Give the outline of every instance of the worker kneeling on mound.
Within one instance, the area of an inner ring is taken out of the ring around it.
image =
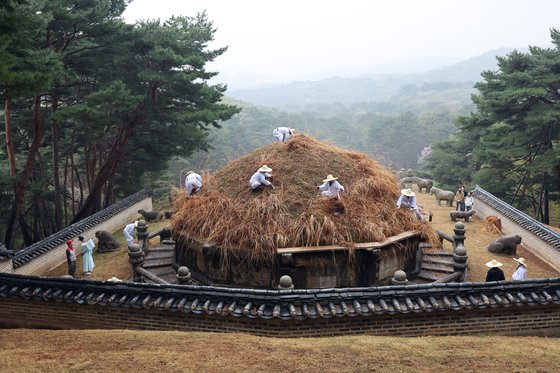
[[[402,208],[400,207],[412,209],[415,213],[419,221],[424,219],[416,203],[416,199],[415,194],[411,189],[401,189],[401,195],[398,200],[396,204],[397,208]]]
[[[344,187],[340,183],[336,181],[339,178],[333,177],[330,173],[324,181],[323,179],[323,184],[317,187],[322,191],[322,196],[335,197],[340,200],[340,194],[345,191]]]
[[[260,191],[265,187],[269,186],[274,189],[274,185],[269,181],[272,177],[272,169],[266,165],[264,165],[258,169],[256,173],[251,176],[249,183],[251,187],[253,193]]]

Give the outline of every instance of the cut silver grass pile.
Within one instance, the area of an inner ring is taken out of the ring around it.
[[[228,166],[205,178],[202,192],[191,198],[184,198],[184,189],[177,192],[174,200],[175,212],[172,219],[172,227],[176,233],[183,234],[201,241],[215,243],[223,252],[223,258],[232,255],[246,257],[255,261],[271,262],[277,248],[286,247],[329,245],[343,245],[349,247],[358,242],[380,242],[391,236],[410,230],[420,231],[424,239],[433,242],[437,241],[435,232],[427,222],[418,222],[411,211],[395,208],[400,193],[395,176],[374,160],[361,153],[349,151],[314,139],[299,133],[286,143],[274,143],[256,150],[240,159],[231,162]],[[248,180],[258,168],[265,164],[272,168],[274,189],[268,188],[259,193],[252,193]],[[346,189],[339,202],[334,198],[321,197],[317,187],[328,174],[333,174]],[[333,211],[344,211],[336,217]]]

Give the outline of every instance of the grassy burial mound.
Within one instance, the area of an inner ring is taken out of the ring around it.
[[[428,223],[418,222],[411,211],[396,209],[395,204],[400,194],[395,176],[378,163],[361,153],[349,151],[314,139],[306,135],[298,134],[287,143],[273,143],[232,162],[228,166],[205,178],[203,191],[194,197],[186,199],[182,189],[175,199],[176,212],[173,216],[172,226],[175,231],[204,242],[215,243],[225,254],[245,255],[254,260],[271,260],[277,248],[299,246],[340,245],[351,247],[352,243],[382,241],[391,236],[410,230],[419,230],[426,240],[434,240],[434,232]],[[274,189],[267,188],[259,193],[252,193],[248,181],[252,174],[264,164],[272,168]],[[317,187],[328,174],[333,174],[346,189],[340,200],[321,196]],[[336,216],[331,213],[335,210],[344,210],[342,214]]]

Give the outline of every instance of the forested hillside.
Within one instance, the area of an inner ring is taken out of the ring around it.
[[[336,77],[315,81],[302,81],[268,87],[228,91],[229,96],[252,104],[276,108],[291,112],[301,112],[314,108],[335,105],[351,106],[353,104],[390,101],[398,105],[401,111],[403,102],[393,102],[403,97],[400,93],[417,94],[423,94],[428,98],[424,110],[430,104],[438,100],[438,96],[452,96],[458,101],[464,102],[470,100],[470,94],[474,92],[472,88],[475,82],[481,80],[480,73],[486,70],[495,70],[497,66],[496,56],[505,56],[510,49],[499,49],[438,69],[416,74],[367,75],[348,78]],[[429,102],[430,96],[435,96],[433,102]],[[412,107],[405,107],[404,110],[412,110]],[[352,76],[350,70],[347,76]]]
[[[197,152],[192,157],[172,162],[172,178],[179,184],[181,172],[188,168],[214,170],[226,165],[229,160],[235,159],[257,148],[273,141],[272,130],[279,126],[288,126],[317,138],[348,149],[358,150],[366,153],[388,166],[396,168],[419,168],[418,161],[423,149],[435,141],[446,139],[457,129],[452,119],[458,115],[468,113],[471,107],[466,99],[458,100],[452,95],[431,95],[426,91],[408,91],[404,90],[395,96],[395,100],[384,102],[365,102],[347,107],[343,105],[329,105],[310,107],[308,111],[297,113],[288,113],[274,109],[254,106],[237,101],[229,101],[242,108],[241,112],[222,124],[222,128],[211,130],[211,149],[206,152]]]

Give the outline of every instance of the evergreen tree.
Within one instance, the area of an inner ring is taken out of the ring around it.
[[[460,131],[454,143],[440,144],[439,146],[445,153],[433,153],[431,169],[439,168],[446,163],[445,157],[456,157],[467,152],[466,145],[471,146],[472,160],[466,165],[473,172],[475,181],[500,197],[512,202],[517,202],[521,208],[531,207],[534,213],[548,223],[548,196],[551,191],[557,199],[560,183],[556,170],[560,169],[559,138],[560,110],[558,105],[560,100],[560,32],[554,29],[550,31],[554,48],[530,47],[528,54],[515,51],[504,57],[498,57],[498,71],[486,71],[482,73],[483,81],[475,85],[479,93],[471,97],[478,111],[466,117],[460,117],[458,121]],[[449,169],[455,178],[464,178],[464,171],[460,166]]]

